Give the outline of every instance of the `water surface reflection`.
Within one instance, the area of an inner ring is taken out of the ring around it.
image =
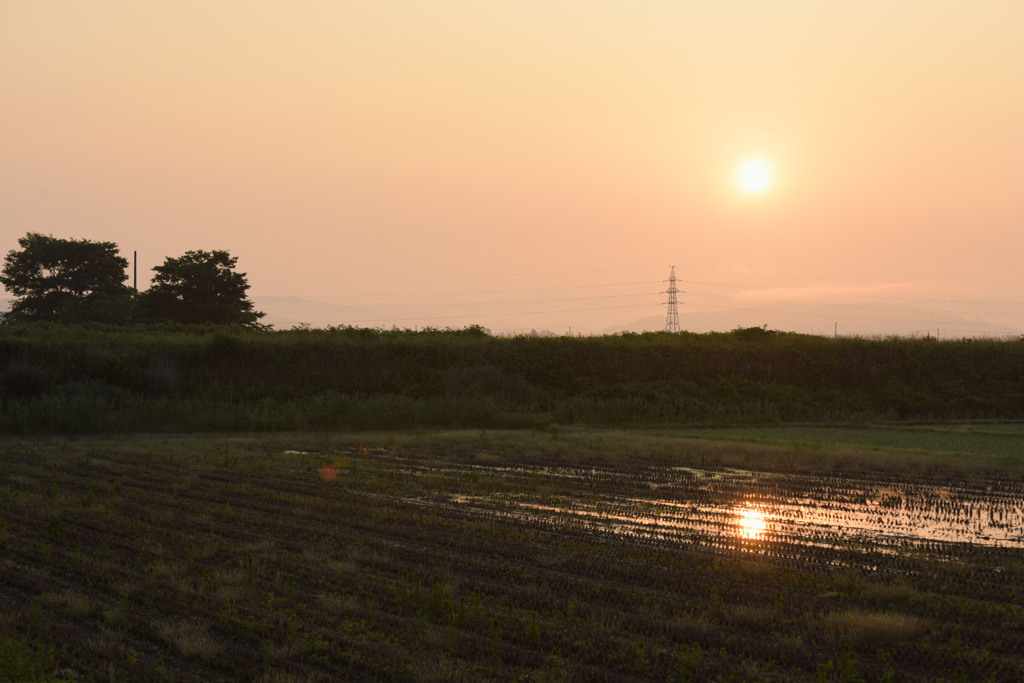
[[[762,537],[767,527],[767,521],[764,513],[758,510],[750,508],[740,510],[739,515],[738,524],[741,537],[752,540],[756,540]]]
[[[504,491],[451,498],[449,502],[477,509],[481,513],[535,521],[554,527],[568,525],[607,532],[639,542],[712,543],[740,542],[752,552],[770,552],[764,545],[775,543],[823,547],[854,545],[881,551],[904,549],[908,544],[957,543],[1024,548],[1024,497],[1019,484],[1008,483],[973,489],[872,479],[832,478],[757,473],[737,470],[702,471],[690,468],[652,468],[645,474],[611,470],[544,467],[531,470],[493,470],[509,480],[523,478],[528,484],[520,488],[511,483]],[[559,482],[559,494],[543,493],[542,481]]]

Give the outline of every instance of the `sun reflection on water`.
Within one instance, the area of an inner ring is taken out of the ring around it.
[[[749,508],[745,508],[739,511],[739,518],[738,522],[740,533],[743,538],[755,540],[760,538],[768,527],[764,513],[754,509]]]

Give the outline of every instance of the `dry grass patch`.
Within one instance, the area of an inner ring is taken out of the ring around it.
[[[147,590],[152,588],[158,583],[169,583],[178,588],[186,591],[189,587],[187,579],[187,569],[185,565],[181,563],[169,563],[159,559],[146,567],[145,586]]]
[[[230,602],[236,602],[242,600],[248,594],[248,590],[247,586],[240,584],[225,584],[216,586],[215,595],[223,601]]]
[[[328,680],[326,676],[313,672],[294,672],[282,669],[274,669],[263,673],[257,680],[258,683],[319,683]]]
[[[87,596],[71,591],[57,594],[53,593],[42,596],[42,602],[50,607],[58,609],[72,617],[81,619],[91,617],[98,613],[100,608],[98,603]]]
[[[435,624],[429,624],[422,632],[420,641],[423,646],[432,651],[446,651],[452,649],[455,644],[455,637],[454,630],[450,630],[443,626]]]
[[[127,603],[126,595],[122,594],[117,603],[102,610],[101,617],[103,624],[112,629],[119,630],[123,630],[128,626]]]
[[[345,554],[345,557],[334,560],[334,570],[339,576],[352,577],[359,573],[360,569],[359,563],[362,557],[362,549],[356,546],[350,546]],[[329,562],[324,566],[330,566]]]
[[[214,592],[221,600],[230,601],[234,601],[242,599],[248,593],[248,575],[246,571],[240,568],[217,569],[213,574]]]
[[[318,604],[330,614],[337,615],[345,615],[355,613],[359,607],[359,601],[356,596],[349,594],[328,593],[319,595],[317,599]]]
[[[731,623],[744,628],[755,630],[769,627],[773,622],[773,614],[772,610],[768,608],[741,604],[729,608],[727,620]]]
[[[877,612],[852,609],[825,614],[816,619],[812,624],[832,646],[838,650],[847,645],[854,647],[875,647],[912,639],[921,634],[925,628],[925,624],[920,618],[896,612]]]
[[[683,613],[672,618],[669,623],[669,628],[671,632],[684,641],[688,642],[693,641],[702,641],[706,635],[718,627],[704,614],[696,613]]]
[[[270,555],[277,549],[277,541],[268,537],[264,537],[259,539],[242,544],[238,549],[237,554],[241,556],[253,556],[258,557]]]
[[[94,635],[89,638],[89,641],[95,650],[112,659],[121,655],[123,651],[125,639],[123,633],[101,626]]]
[[[266,660],[279,661],[285,661],[290,660],[302,654],[303,650],[299,645],[289,640],[281,643],[277,643],[268,640],[264,642],[264,657]]]
[[[737,568],[742,574],[751,579],[765,579],[776,573],[776,567],[770,563],[754,558],[742,558],[738,561]]]
[[[920,595],[920,592],[911,586],[903,584],[875,584],[867,583],[862,588],[862,594],[864,598],[870,601],[885,604],[907,604]]]
[[[182,618],[164,622],[156,622],[154,625],[160,638],[184,656],[206,660],[212,659],[221,653],[222,647],[210,631],[208,624],[195,618]]]
[[[485,465],[498,465],[502,464],[502,459],[499,454],[483,451],[479,451],[472,454],[472,461],[478,464]]]

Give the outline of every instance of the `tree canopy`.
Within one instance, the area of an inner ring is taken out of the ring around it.
[[[87,240],[65,239],[30,232],[18,240],[21,250],[11,250],[5,258],[0,280],[4,287],[17,297],[5,319],[13,321],[125,322],[130,312],[132,290],[124,285],[128,261],[119,255],[117,245],[111,242],[95,242]]]
[[[235,272],[237,258],[222,250],[209,251],[192,250],[177,258],[167,258],[163,265],[155,266],[151,286],[142,297],[143,318],[153,321],[169,321],[194,324],[200,323],[258,325],[258,321],[264,314],[255,310],[246,293],[249,288],[245,273]]]

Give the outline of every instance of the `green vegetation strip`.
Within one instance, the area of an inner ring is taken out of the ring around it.
[[[557,424],[617,427],[723,426],[781,424],[858,424],[888,422],[1024,420],[1024,340],[835,339],[751,329],[725,334],[632,334],[587,338],[494,338],[478,327],[456,330],[389,331],[351,328],[276,331],[194,326],[65,326],[41,323],[0,323],[0,434],[344,430],[438,428],[535,429]]]
[[[1006,423],[944,423],[913,425],[901,424],[867,424],[856,426],[828,426],[809,424],[679,429],[669,432],[676,436],[781,445],[798,450],[819,450],[845,447],[862,449],[922,453],[971,455],[1000,458],[1021,458],[1024,454],[1024,422]]]

